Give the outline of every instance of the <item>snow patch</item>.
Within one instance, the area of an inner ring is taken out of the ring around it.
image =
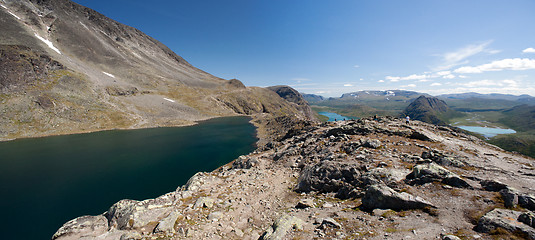
[[[395,92],[391,91],[386,91],[386,96],[395,96]]]
[[[176,101],[168,98],[164,98],[162,99],[166,100],[170,102],[174,102],[173,103]]]
[[[79,22],[82,26],[88,30],[90,29],[85,25],[85,24],[80,21]]]
[[[59,54],[61,54],[61,52],[54,46],[53,46],[52,42],[51,42],[48,40],[41,37],[36,33],[35,34],[35,35],[38,39],[42,41],[46,44],[47,44],[48,47],[55,51]]]
[[[7,7],[1,4],[0,5],[0,6],[4,8],[5,9],[7,9]]]
[[[106,72],[101,72],[104,74],[112,78],[116,78],[114,75]]]

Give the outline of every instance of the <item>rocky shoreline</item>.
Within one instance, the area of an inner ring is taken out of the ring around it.
[[[533,159],[507,152],[449,127],[440,127],[416,121],[407,126],[400,119],[385,117],[377,119],[364,119],[320,124],[302,121],[294,128],[263,144],[254,152],[238,159],[210,173],[198,173],[175,191],[156,198],[142,201],[122,200],[101,215],[79,217],[68,222],[56,232],[53,239],[296,239],[486,239],[490,238],[535,239],[534,221],[535,199],[534,195],[535,171],[532,164]]]

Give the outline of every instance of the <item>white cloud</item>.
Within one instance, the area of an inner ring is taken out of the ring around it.
[[[455,78],[455,75],[451,74],[447,75],[446,75],[441,78],[447,79],[451,79]]]
[[[439,83],[433,83],[429,86],[440,86],[443,84]]]
[[[405,77],[390,76],[386,76],[385,79],[390,81],[391,82],[398,82],[402,80],[424,80],[433,76],[422,74],[423,75],[413,74]]]
[[[422,79],[417,82],[428,82],[431,80],[426,79]]]
[[[505,59],[494,61],[490,63],[477,66],[460,67],[453,72],[466,74],[467,73],[480,73],[490,71],[514,70],[522,70],[535,69],[535,59],[523,58],[515,58],[511,59]]]
[[[361,66],[357,65],[352,66],[355,68],[359,68]]]
[[[386,81],[382,80],[377,81],[380,83],[384,83]]]
[[[451,71],[440,71],[436,73],[437,75],[441,76],[450,75],[451,73]]]
[[[403,87],[415,88],[417,86],[414,84],[409,84],[408,85],[400,86]]]
[[[386,76],[385,79],[390,81],[391,82],[397,82],[402,78],[398,77]]]
[[[530,47],[531,48],[527,48],[522,51],[524,53],[535,53],[535,49]]]
[[[483,43],[470,45],[453,52],[449,52],[442,55],[442,63],[435,70],[445,70],[459,65],[469,63],[465,60],[472,56],[485,51],[490,51],[485,48],[493,41],[487,41]]]
[[[468,77],[464,75],[460,75],[457,77],[462,78],[463,78],[463,79]]]
[[[342,86],[347,87],[352,87],[354,85],[350,84],[345,84]]]
[[[290,80],[296,81],[298,83],[311,81],[310,79],[306,78],[293,78]]]

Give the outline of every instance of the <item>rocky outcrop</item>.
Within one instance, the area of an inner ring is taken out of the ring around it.
[[[523,175],[533,160],[508,153],[464,134],[416,121],[408,128],[401,119],[391,118],[365,119],[320,124],[310,123],[300,125],[251,153],[210,173],[196,173],[183,187],[157,198],[143,201],[123,200],[110,207],[104,214],[92,217],[84,216],[66,223],[55,235],[55,239],[253,239],[409,239],[468,239],[478,236],[482,238],[506,238],[513,234],[526,238],[532,235],[535,216],[530,212],[533,202],[532,185],[535,180],[531,175]],[[431,139],[410,138],[415,131]],[[515,207],[514,211],[503,207]]]
[[[495,209],[480,218],[477,225],[476,230],[481,232],[488,233],[494,231],[498,229],[502,229],[512,233],[519,233],[524,236],[528,239],[535,239],[535,229],[530,226],[518,221],[520,216],[526,216],[521,212],[512,210],[504,209]],[[520,218],[525,220],[525,217]]]
[[[434,208],[434,206],[428,202],[421,198],[413,196],[405,192],[399,193],[395,191],[387,186],[383,185],[371,185],[366,191],[362,199],[362,206],[364,209],[371,210],[379,208],[380,209],[404,210],[415,209],[422,209],[431,207]]]
[[[435,181],[438,181],[455,187],[472,188],[467,182],[457,175],[446,169],[434,163],[424,164],[415,166],[410,174],[406,178],[409,184],[422,184]]]

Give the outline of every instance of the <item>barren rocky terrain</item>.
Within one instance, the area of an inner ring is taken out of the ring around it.
[[[271,141],[251,154],[244,156],[210,173],[198,173],[175,191],[156,198],[142,201],[123,200],[111,206],[109,210],[99,216],[83,216],[68,222],[53,235],[55,239],[321,239],[535,239],[534,218],[535,198],[532,194],[535,178],[533,159],[501,150],[476,138],[446,127],[440,127],[416,121],[408,126],[400,119],[386,117],[377,119],[365,119],[318,124],[304,121],[275,141]]]

